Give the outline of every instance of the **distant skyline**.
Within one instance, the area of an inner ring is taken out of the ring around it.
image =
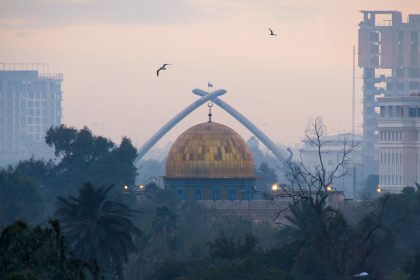
[[[64,72],[63,91],[63,124],[80,128],[85,125],[95,132],[119,141],[123,135],[129,137],[139,146],[172,117],[197,98],[190,91],[194,88],[207,89],[207,82],[211,82],[215,89],[224,88],[228,92],[222,98],[251,120],[274,141],[286,145],[296,144],[302,137],[309,118],[322,116],[329,132],[334,133],[351,130],[352,47],[357,44],[357,29],[362,16],[359,10],[397,10],[402,12],[405,22],[409,14],[420,13],[419,1],[376,0],[372,1],[357,0],[345,2],[333,0],[260,1],[210,0],[156,0],[152,1],[122,0],[0,0],[0,62],[10,63],[41,62],[49,64],[50,72]],[[161,141],[160,146],[173,139],[193,124],[207,121],[207,107],[203,106],[178,125]],[[213,120],[230,126],[247,139],[251,134],[221,109],[213,106]],[[156,78],[156,70],[165,63],[174,64]],[[361,79],[356,80],[357,101],[361,102]],[[356,104],[358,126],[362,120],[360,104]],[[277,36],[269,36],[269,28],[273,29]]]

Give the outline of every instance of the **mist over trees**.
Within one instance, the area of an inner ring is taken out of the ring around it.
[[[30,159],[0,171],[0,279],[7,279],[138,279],[142,280],[255,279],[299,280],[306,279],[352,279],[354,275],[364,272],[370,274],[364,279],[420,279],[420,190],[406,187],[401,194],[386,193],[377,197],[372,196],[376,178],[372,177],[366,184],[367,194],[363,202],[346,204],[343,208],[332,207],[328,200],[328,187],[341,173],[333,173],[320,167],[311,170],[307,169],[304,162],[291,162],[287,168],[288,182],[271,198],[289,193],[294,193],[281,224],[261,224],[236,216],[222,215],[193,202],[180,202],[172,191],[162,189],[152,180],[140,191],[133,193],[124,191],[123,185],[134,185],[136,173],[134,162],[137,152],[129,139],[123,138],[119,145],[105,138],[93,135],[87,127],[79,130],[63,126],[48,130],[46,141],[54,149],[56,158],[50,161]],[[269,186],[279,180],[273,168],[262,162],[255,170],[262,186]],[[352,146],[349,142],[348,150],[344,149],[342,164]]]

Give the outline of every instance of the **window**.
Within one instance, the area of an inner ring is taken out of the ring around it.
[[[399,90],[404,90],[405,88],[404,83],[399,82],[399,83],[396,84],[396,89]]]
[[[418,33],[419,35],[418,31],[412,31],[410,35],[411,39],[411,42],[415,43],[418,42]]]
[[[199,189],[197,189],[195,193],[195,196],[196,200],[202,200],[202,191]]]
[[[235,190],[231,189],[233,190],[230,190],[229,194],[229,198],[231,201],[236,200],[236,194]]]
[[[404,59],[403,60],[403,55],[398,55],[398,63],[399,65],[403,65]]]
[[[252,194],[251,190],[247,190],[246,193],[246,199],[248,200],[252,200]]]
[[[399,30],[398,33],[398,39],[400,43],[401,41],[401,44],[404,40],[404,31],[403,30]]]
[[[385,117],[385,106],[380,106],[380,117]]]
[[[387,110],[388,108],[388,117],[392,117],[391,118],[395,116],[394,111],[394,106],[388,106]]]
[[[178,189],[177,194],[179,200],[184,200],[184,191],[182,189]]]
[[[403,117],[403,111],[401,106],[396,106],[396,117]]]
[[[410,82],[409,84],[409,88],[410,90],[414,90],[419,89],[419,83],[417,82]]]
[[[218,190],[214,190],[213,193],[213,201],[215,201],[220,199],[219,192]]]
[[[420,73],[419,68],[410,68],[409,73],[409,77],[412,78],[418,78],[420,77]]]
[[[399,78],[403,78],[404,76],[404,68],[400,67],[398,68],[396,68],[396,77]]]
[[[409,108],[409,117],[416,117],[416,108]]]
[[[403,53],[403,50],[404,48],[402,43],[401,43],[399,44],[398,45],[398,53]]]
[[[364,78],[374,78],[374,69],[370,68],[365,68],[364,71]]]

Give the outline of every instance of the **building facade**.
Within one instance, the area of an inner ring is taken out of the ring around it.
[[[408,186],[415,187],[415,183],[420,181],[420,92],[417,94],[413,93],[407,96],[399,96],[378,98],[380,113],[378,120],[379,142],[379,188],[385,191],[394,192],[400,192],[404,187]]]
[[[352,150],[348,157],[345,165],[337,171],[337,175],[339,174],[346,173],[346,175],[339,178],[334,181],[334,189],[344,192],[346,197],[351,198],[357,198],[360,189],[363,185],[364,172],[362,166],[362,156],[360,144],[361,140],[361,136],[354,135],[347,133],[343,133],[343,134],[324,136],[320,139],[322,145],[321,152],[322,160],[325,170],[329,173],[335,169],[339,163],[338,160],[342,158],[344,148],[352,147]],[[298,162],[301,156],[304,164],[313,170],[321,165],[320,159],[317,146],[311,144],[308,139],[304,139],[302,147],[296,155]]]
[[[252,200],[255,185],[254,168],[253,158],[249,149],[242,137],[229,127],[209,121],[192,127],[187,130],[178,137],[172,146],[166,160],[166,169],[164,179],[165,188],[173,189],[180,200],[211,200],[215,201],[224,200]]]
[[[376,110],[377,104],[376,97],[381,96],[403,96],[420,89],[420,51],[419,47],[420,15],[408,15],[408,21],[404,22],[401,13],[397,11],[362,11],[363,16],[363,20],[359,25],[358,65],[363,69],[363,163],[367,174],[378,174],[378,153],[377,146],[378,140]]]
[[[62,96],[61,83],[63,79],[62,74],[55,74],[45,73],[40,70],[38,65],[14,65],[1,64],[0,73],[0,150],[1,160],[0,164],[9,164],[28,157],[42,154],[47,150],[44,139],[46,130],[52,126],[57,126],[61,124],[61,106]],[[30,70],[23,70],[19,68],[27,69],[29,66]]]

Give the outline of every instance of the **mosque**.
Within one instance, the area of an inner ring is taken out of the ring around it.
[[[154,134],[138,151],[138,160],[158,141],[171,129],[187,115],[207,101],[209,109],[208,121],[192,126],[181,134],[174,142],[166,158],[165,174],[163,178],[164,189],[173,190],[180,201],[194,201],[223,215],[236,215],[246,217],[257,222],[272,222],[284,218],[279,215],[279,209],[287,209],[292,198],[285,196],[279,196],[274,199],[265,199],[255,188],[257,178],[254,173],[254,162],[251,151],[242,137],[230,127],[212,121],[211,109],[213,102],[230,114],[246,127],[283,163],[291,159],[292,154],[287,158],[270,139],[244,116],[218,97],[226,93],[223,89],[209,93],[199,89],[194,89],[193,93],[201,97],[179,113]]]
[[[177,195],[180,200],[228,200],[232,201],[237,200],[252,200],[256,177],[254,175],[254,165],[252,155],[246,143],[242,137],[232,129],[224,125],[210,121],[196,125],[188,129],[179,136],[170,149],[166,162],[166,170],[164,180],[165,188],[174,189]]]
[[[194,201],[208,208],[212,208],[221,215],[237,215],[250,218],[255,221],[262,222],[273,222],[279,209],[286,207],[289,200],[280,200],[270,201],[259,199],[255,188],[256,178],[254,174],[254,162],[250,149],[242,137],[230,127],[211,121],[211,107],[208,122],[197,124],[184,131],[174,142],[168,154],[166,161],[165,175],[163,178],[164,188],[174,190],[179,200],[186,201]]]

